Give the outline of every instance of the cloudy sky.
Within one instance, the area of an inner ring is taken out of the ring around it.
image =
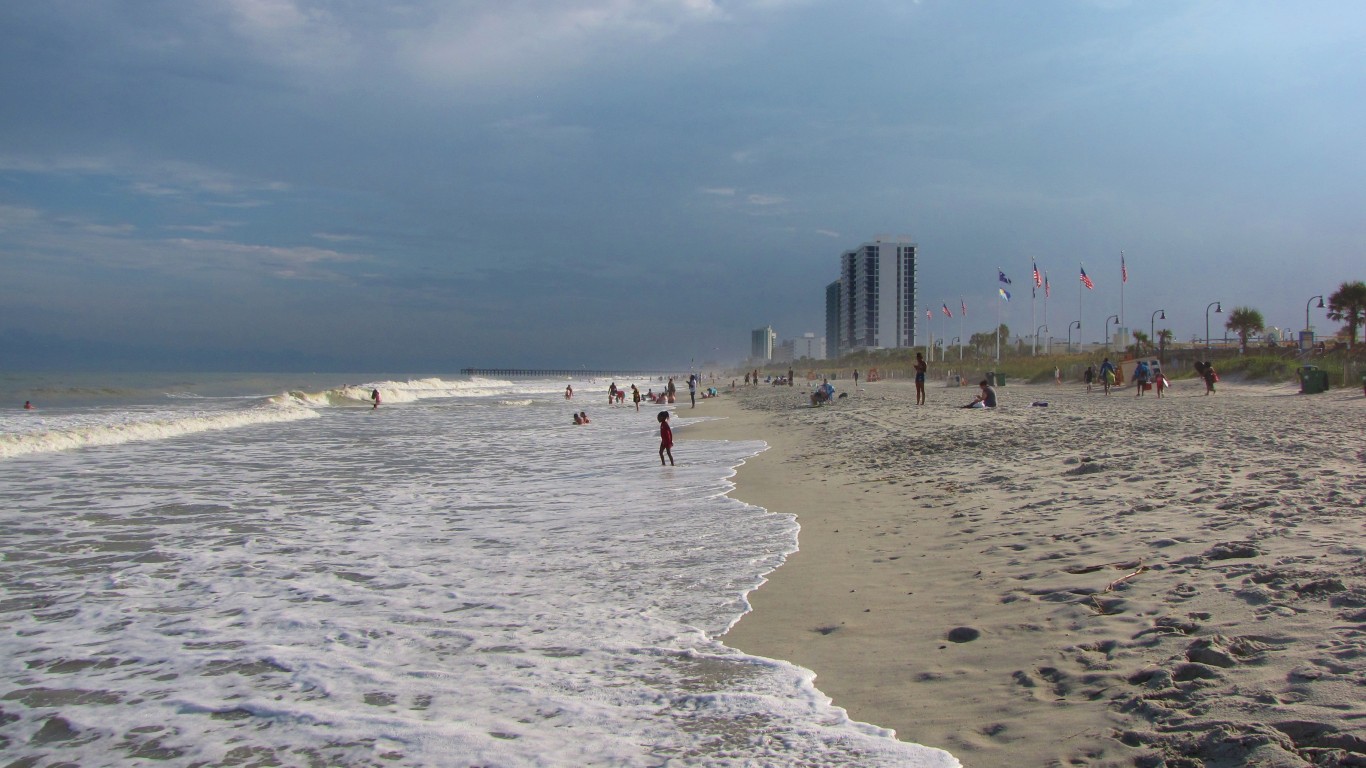
[[[1366,11],[1360,2],[821,0],[140,0],[121,2],[0,3],[0,366],[10,369],[56,365],[438,372],[469,365],[640,366],[743,357],[751,328],[771,324],[783,339],[823,330],[824,285],[836,277],[839,252],[879,236],[909,236],[920,245],[921,305],[968,303],[967,334],[994,324],[998,266],[1016,281],[1002,319],[1023,333],[1032,322],[1026,282],[1032,259],[1051,276],[1051,335],[1080,318],[1086,340],[1100,341],[1104,317],[1119,312],[1119,251],[1126,252],[1125,312],[1130,326],[1147,331],[1153,310],[1164,309],[1179,340],[1203,335],[1207,304],[1254,306],[1275,326],[1300,328],[1307,298],[1366,277]],[[1084,262],[1097,287],[1079,300],[1078,265]]]

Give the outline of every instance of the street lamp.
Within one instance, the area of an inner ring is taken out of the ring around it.
[[[1152,344],[1156,342],[1155,325],[1155,320],[1160,313],[1162,319],[1166,320],[1164,309],[1160,309],[1154,312],[1150,318],[1150,332],[1149,343]]]
[[[960,362],[963,358],[963,353],[961,341],[961,337],[954,337],[950,343],[951,346],[955,344],[959,346],[960,352]]]
[[[1222,309],[1220,301],[1210,302],[1205,311],[1206,329],[1206,335],[1205,337],[1207,352],[1210,348],[1209,323],[1209,311],[1211,307],[1214,307],[1216,313],[1221,313]]]
[[[1107,351],[1111,351],[1111,345],[1110,336],[1108,332],[1108,326],[1111,320],[1114,320],[1118,326],[1119,320],[1118,315],[1111,315],[1110,317],[1106,318],[1104,332],[1105,343]]]
[[[1306,316],[1305,331],[1312,331],[1309,315],[1310,311],[1310,306],[1316,298],[1318,301],[1317,308],[1323,308],[1325,307],[1323,294],[1309,298],[1306,304]]]
[[[1078,330],[1079,334],[1081,326],[1081,321],[1077,320],[1070,323],[1067,330],[1068,332],[1068,345],[1067,350],[1070,355],[1072,351],[1071,346],[1071,341],[1072,327],[1075,326]]]
[[[1037,340],[1040,333],[1048,330],[1047,324],[1039,326],[1036,330],[1035,337],[1035,356],[1037,356]]]

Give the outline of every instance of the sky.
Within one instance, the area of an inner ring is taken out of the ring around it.
[[[739,361],[749,353],[750,330],[770,324],[781,339],[824,334],[824,286],[838,277],[839,254],[873,239],[906,237],[918,244],[919,305],[936,310],[935,337],[961,335],[938,307],[968,305],[962,336],[994,327],[997,315],[1019,335],[1045,324],[1042,296],[1031,308],[1028,285],[1032,263],[1049,274],[1048,335],[1098,342],[1120,305],[1120,251],[1129,271],[1122,298],[1125,325],[1147,332],[1160,308],[1179,342],[1204,336],[1208,304],[1215,337],[1233,306],[1257,308],[1270,326],[1300,329],[1309,298],[1366,277],[1366,8],[1359,2],[820,0],[147,0],[99,2],[0,3],[0,367],[443,372],[467,366],[646,367]],[[998,303],[997,269],[1012,277],[1012,302]],[[1309,319],[1323,333],[1337,328],[1315,307]],[[1079,289],[1083,263],[1096,290]]]

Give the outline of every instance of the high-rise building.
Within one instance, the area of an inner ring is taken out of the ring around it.
[[[841,353],[840,343],[841,311],[841,281],[837,280],[826,286],[825,297],[825,350],[821,357],[831,359],[838,359]]]
[[[774,343],[776,339],[776,333],[770,325],[754,330],[751,335],[751,359],[760,362],[766,362],[773,358]]]
[[[839,305],[840,321],[837,350],[840,355],[868,349],[911,347],[916,343],[916,245],[906,240],[891,242],[876,240],[842,254]],[[827,314],[830,308],[829,287],[827,287]]]

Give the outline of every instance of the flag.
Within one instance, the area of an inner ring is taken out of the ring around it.
[[[960,308],[962,313],[962,317],[966,317],[967,313],[966,307],[964,299],[960,296]]]
[[[998,272],[999,282],[1006,284],[1012,284],[1012,281],[1005,275],[1003,271],[998,268]]]
[[[998,288],[999,294],[1002,298],[1009,302],[1011,297],[1010,293],[1003,288]]]
[[[942,303],[942,310],[946,317],[951,318],[953,317],[951,312],[946,303]]]
[[[1121,269],[1122,283],[1127,283],[1127,268],[1125,262],[1124,254],[1122,250],[1121,255]]]
[[[1044,280],[1045,298],[1047,299],[1050,295],[1050,288],[1047,274],[1045,271]]]
[[[932,310],[928,308],[927,309],[926,311],[927,315],[927,321],[932,321],[933,317]]]
[[[1087,289],[1094,290],[1094,282],[1089,278],[1085,272],[1084,267],[1081,267],[1080,274],[1080,280]]]
[[[1034,283],[1036,287],[1040,287],[1043,285],[1040,274],[1036,263],[1033,263],[1033,277]]]

